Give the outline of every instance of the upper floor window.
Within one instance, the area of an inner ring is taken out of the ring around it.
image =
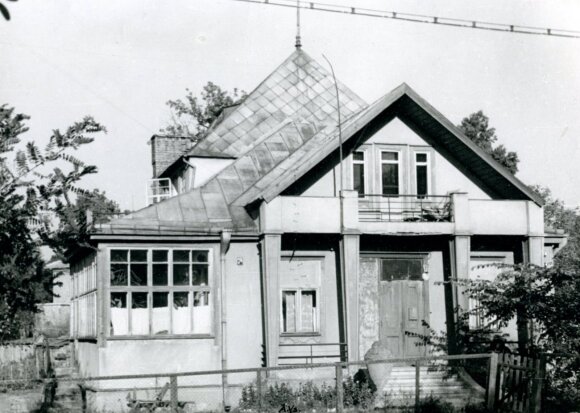
[[[399,152],[391,151],[381,151],[381,172],[382,194],[385,195],[397,195],[400,193],[399,176],[400,175],[399,170],[400,166],[399,159]]]
[[[363,196],[366,192],[365,183],[365,152],[359,151],[355,151],[352,156],[353,162],[352,168],[353,182],[353,190],[358,192],[359,196]]]
[[[211,334],[210,280],[211,279],[210,250],[194,249],[110,249],[110,305],[111,335],[120,336],[186,334]]]
[[[416,187],[417,195],[421,197],[426,196],[429,192],[429,188],[430,184],[429,179],[429,153],[417,152],[415,154],[415,165]]]

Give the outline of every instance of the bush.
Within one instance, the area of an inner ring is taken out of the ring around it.
[[[455,409],[453,405],[438,398],[431,395],[419,401],[418,412],[431,413],[454,413]]]

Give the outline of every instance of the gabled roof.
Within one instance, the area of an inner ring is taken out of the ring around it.
[[[314,124],[334,125],[337,121],[336,94],[332,75],[299,47],[237,106],[229,108],[222,120],[211,128],[207,136],[189,151],[189,155],[203,156],[209,153],[220,153],[237,157],[251,148],[259,137],[269,133],[281,122],[287,119]],[[365,102],[342,83],[338,82],[340,96],[342,117],[347,118],[367,106]]]
[[[226,229],[239,233],[257,234],[258,230],[255,220],[248,214],[247,206],[263,199],[269,201],[276,197],[320,163],[333,155],[338,162],[339,130],[331,114],[336,110],[331,94],[329,99],[323,98],[330,109],[312,109],[314,104],[304,103],[305,108],[297,108],[291,116],[282,118],[274,103],[263,105],[257,112],[260,116],[251,115],[236,124],[238,117],[231,118],[249,101],[244,102],[217,126],[216,131],[226,124],[231,126],[223,135],[214,135],[212,143],[203,141],[192,152],[192,156],[203,156],[218,150],[238,158],[201,187],[150,206],[101,227],[101,232],[113,234],[160,234],[167,235],[213,233]],[[354,97],[349,106],[357,111],[342,107],[343,118],[342,131],[344,146],[348,150],[356,147],[395,117],[399,118],[457,167],[472,178],[483,189],[494,198],[532,200],[542,206],[542,200],[535,193],[465,136],[462,132],[407,85],[404,83],[366,108]],[[275,72],[286,67],[288,61],[298,60],[302,65],[317,73],[316,65],[307,63],[304,52],[296,51]],[[258,133],[259,127],[247,129],[243,124],[249,125],[268,113],[272,114],[270,120],[263,119],[265,133]],[[255,95],[249,102],[264,100],[264,96],[256,97],[255,93],[274,76],[272,75],[249,96]],[[341,95],[349,96],[348,90],[341,87]],[[309,76],[303,76],[301,81],[308,83]],[[308,102],[319,101],[315,95]],[[278,103],[285,99],[271,98]],[[299,83],[295,90],[303,89]],[[325,96],[328,88],[320,92]],[[318,110],[326,114],[317,116]],[[204,150],[197,148],[203,144]]]

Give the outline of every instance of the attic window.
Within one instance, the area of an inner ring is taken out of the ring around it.
[[[365,152],[359,151],[355,151],[352,155],[352,162],[353,190],[358,192],[359,196],[364,196],[366,188],[365,187]]]
[[[399,167],[400,169],[399,160],[399,152],[391,151],[381,151],[381,171],[382,193],[384,195],[392,196],[400,194],[399,179],[400,174]]]

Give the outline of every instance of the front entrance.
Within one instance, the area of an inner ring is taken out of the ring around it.
[[[425,334],[427,330],[422,321],[428,322],[428,282],[423,280],[423,257],[411,256],[407,257],[398,256],[391,258],[381,258],[379,268],[379,317],[380,323],[379,327],[380,339],[391,351],[394,357],[402,357],[425,356],[427,347],[420,345],[421,340],[413,334],[421,335]]]

